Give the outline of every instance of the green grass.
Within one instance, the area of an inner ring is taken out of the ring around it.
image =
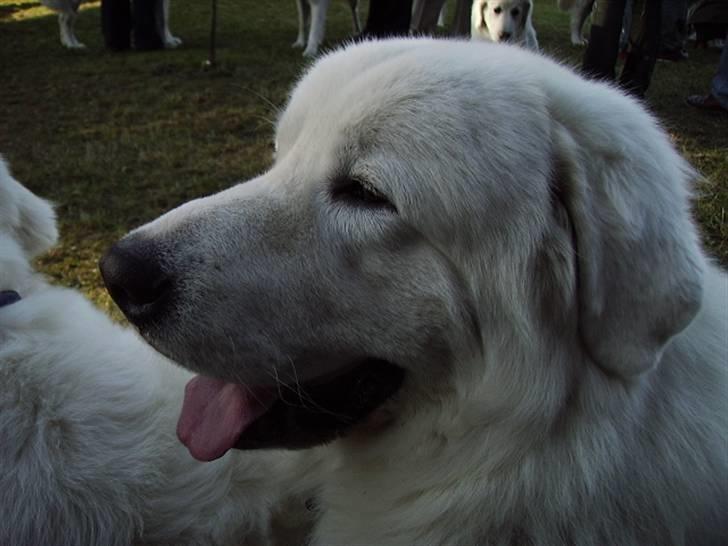
[[[305,64],[299,50],[290,49],[297,30],[295,3],[291,0],[219,0],[218,69],[204,72],[201,65],[207,57],[210,2],[172,1],[171,28],[185,43],[178,51],[111,53],[103,49],[98,2],[85,3],[76,33],[89,48],[82,52],[64,50],[59,43],[56,16],[29,0],[0,0],[0,151],[9,161],[16,177],[39,194],[52,199],[58,206],[62,239],[58,247],[39,261],[41,269],[60,283],[81,289],[103,308],[111,310],[110,301],[100,282],[95,262],[106,247],[126,231],[191,198],[211,193],[262,172],[271,162],[272,121]],[[685,95],[706,91],[719,57],[717,51],[691,50],[688,63],[659,63],[648,98],[649,106],[660,118],[682,152],[703,174],[696,210],[711,251],[728,264],[728,117],[696,112],[683,104]],[[539,1],[534,18],[544,50],[576,67],[583,51],[568,45],[568,17],[550,1]],[[351,25],[346,2],[332,2],[327,25],[328,46],[334,45],[350,35]]]

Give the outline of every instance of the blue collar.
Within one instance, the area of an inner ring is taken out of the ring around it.
[[[12,290],[4,290],[0,292],[0,308],[17,302],[21,300],[20,295],[16,292]]]

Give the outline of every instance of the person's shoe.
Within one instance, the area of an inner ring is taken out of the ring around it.
[[[706,95],[691,95],[686,98],[686,103],[689,105],[699,109],[711,111],[717,111],[728,112],[728,110],[722,107],[716,98],[711,94]]]

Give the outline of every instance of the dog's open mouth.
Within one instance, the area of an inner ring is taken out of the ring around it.
[[[197,376],[188,383],[177,429],[178,437],[196,459],[207,461],[219,458],[232,448],[243,449],[277,448],[298,449],[323,444],[345,435],[356,425],[362,423],[401,387],[404,377],[404,369],[383,360],[367,359],[355,367],[325,380],[318,380],[298,385],[256,389],[203,376]]]

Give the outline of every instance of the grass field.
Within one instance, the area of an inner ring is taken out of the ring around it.
[[[98,1],[85,4],[77,28],[78,37],[89,47],[83,52],[65,50],[59,44],[56,16],[35,2],[24,0],[0,0],[0,152],[8,159],[18,180],[57,203],[62,235],[61,245],[40,260],[40,268],[62,284],[79,288],[108,311],[112,306],[100,282],[96,261],[105,248],[126,231],[191,198],[216,191],[265,170],[271,159],[272,122],[290,87],[305,66],[299,50],[291,49],[297,26],[294,0],[219,0],[218,69],[204,72],[210,25],[210,2],[172,0],[171,28],[185,42],[181,49],[151,52],[109,53],[103,48]],[[728,116],[696,112],[683,104],[685,95],[706,91],[720,54],[714,50],[690,50],[688,63],[658,63],[647,105],[662,121],[680,149],[702,174],[696,209],[710,250],[728,264]],[[554,0],[544,0],[537,4],[534,19],[543,48],[550,54],[576,66],[583,52],[568,43],[568,15],[557,11]],[[346,2],[333,2],[327,26],[327,46],[331,47],[350,36],[351,26]]]

